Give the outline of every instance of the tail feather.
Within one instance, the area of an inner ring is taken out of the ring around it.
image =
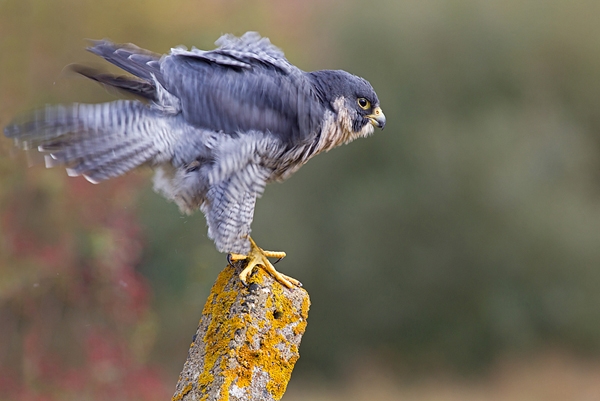
[[[121,175],[145,163],[154,162],[157,155],[168,156],[171,132],[167,131],[163,120],[165,117],[141,102],[120,100],[115,102],[99,104],[75,104],[68,106],[49,106],[15,122],[5,129],[5,136],[14,138],[17,145],[25,149],[36,148],[47,155],[47,166],[66,165],[69,175],[82,175],[92,182],[98,182]],[[156,139],[162,135],[161,141]]]

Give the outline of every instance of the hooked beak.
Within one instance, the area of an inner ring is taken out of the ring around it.
[[[365,116],[369,119],[369,122],[375,127],[383,129],[385,126],[386,122],[386,118],[381,108],[380,107],[376,107],[373,111],[373,113],[369,115]]]

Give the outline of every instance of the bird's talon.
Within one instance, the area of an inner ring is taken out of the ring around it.
[[[229,259],[234,261],[243,260],[248,261],[239,276],[240,280],[246,285],[246,279],[253,271],[255,267],[260,266],[277,281],[288,288],[292,288],[295,286],[301,286],[299,281],[288,276],[281,274],[274,268],[272,263],[268,259],[269,257],[278,258],[275,264],[284,257],[286,256],[285,252],[278,252],[266,251],[256,245],[252,238],[248,237],[250,244],[250,250],[248,255],[232,254],[229,255]]]

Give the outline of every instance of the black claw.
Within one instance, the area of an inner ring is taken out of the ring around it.
[[[275,264],[276,264],[284,258],[278,258],[277,260],[272,263]]]
[[[227,261],[229,265],[233,266],[233,262],[231,256],[231,255],[232,254],[228,253],[226,259],[227,257]]]

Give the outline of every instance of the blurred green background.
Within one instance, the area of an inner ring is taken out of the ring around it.
[[[594,391],[600,371],[600,7],[597,1],[376,0],[372,2],[332,0],[195,0],[155,1],[0,0],[0,125],[5,126],[15,114],[48,103],[108,101],[115,98],[97,85],[63,72],[68,63],[101,63],[85,51],[85,38],[130,42],[163,54],[178,44],[209,49],[221,34],[256,30],[283,49],[290,61],[305,70],[340,68],[367,78],[377,91],[389,123],[384,131],[313,159],[287,182],[269,186],[257,206],[252,234],[261,246],[289,253],[277,268],[302,281],[313,299],[308,328],[288,395],[291,399],[448,399],[454,384],[431,384],[481,380],[489,387],[474,395],[467,384],[459,399],[503,399],[495,386],[504,380],[514,384],[505,399],[554,399],[547,395],[512,389],[559,386],[573,400],[577,391]],[[82,391],[88,399],[162,399],[171,395],[210,287],[226,261],[207,238],[203,215],[181,216],[176,207],[152,192],[147,170],[95,186],[37,164],[35,155],[15,151],[8,140],[0,138],[0,399],[80,399]]]

